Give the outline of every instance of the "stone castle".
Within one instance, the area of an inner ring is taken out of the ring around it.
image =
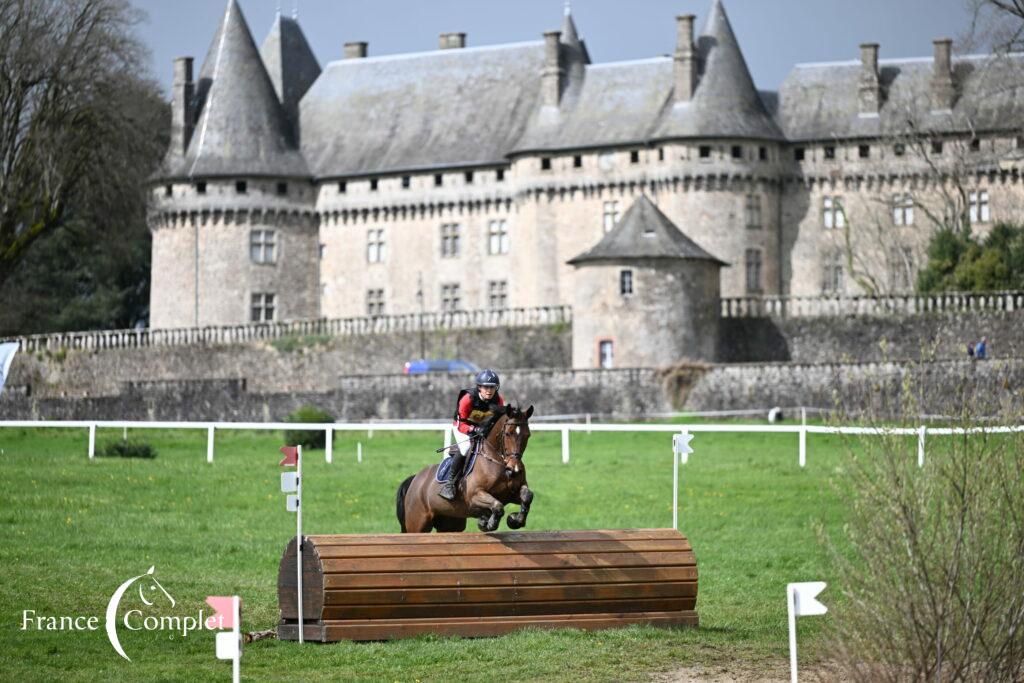
[[[911,290],[929,236],[938,223],[963,218],[982,232],[998,220],[1020,221],[1024,205],[1019,169],[1024,148],[1024,55],[953,57],[950,39],[935,40],[932,58],[881,61],[877,44],[862,44],[858,61],[796,65],[776,92],[756,89],[721,0],[713,0],[705,26],[695,38],[693,15],[677,16],[675,55],[594,65],[567,9],[561,28],[533,42],[467,48],[465,33],[442,34],[438,51],[370,58],[366,42],[345,43],[344,57],[321,68],[296,21],[279,16],[258,49],[236,0],[230,0],[197,79],[189,56],[174,62],[171,146],[154,183],[151,327],[160,328],[474,309],[568,305],[574,309],[574,366],[639,365],[715,356],[713,346],[700,341],[716,323],[719,297],[897,292]]]

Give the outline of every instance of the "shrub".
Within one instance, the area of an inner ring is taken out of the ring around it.
[[[285,445],[301,445],[306,448],[324,448],[326,444],[326,432],[322,431],[300,430],[288,430],[284,432]],[[307,405],[301,407],[286,417],[285,421],[293,423],[333,423],[336,419],[332,415],[314,406]]]
[[[103,446],[99,453],[101,456],[131,458],[153,459],[158,455],[155,449],[150,443],[135,441],[115,441],[107,443]]]
[[[924,468],[918,468],[916,438],[891,434],[858,441],[849,454],[838,484],[851,508],[844,538],[832,539],[833,554],[837,562],[838,586],[845,599],[833,623],[834,653],[844,670],[843,679],[868,681],[951,680],[1024,681],[1024,517],[1024,433],[980,433],[928,438]],[[974,397],[962,389],[958,401],[965,407],[958,419],[959,426],[976,427],[984,422],[970,415]],[[914,406],[912,387],[904,385],[905,405]],[[1010,423],[1020,420],[1018,415],[1002,417]]]

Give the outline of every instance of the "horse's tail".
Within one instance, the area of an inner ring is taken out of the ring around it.
[[[402,534],[406,532],[405,517],[405,498],[408,490],[414,478],[414,475],[404,480],[398,488],[396,495],[396,515],[399,522]]]

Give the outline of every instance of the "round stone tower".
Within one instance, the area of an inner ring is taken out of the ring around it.
[[[152,328],[222,325],[318,317],[319,243],[314,190],[307,166],[297,147],[293,111],[299,97],[319,73],[319,66],[293,21],[278,19],[260,55],[236,0],[230,0],[196,82],[192,80],[192,58],[175,59],[173,90],[171,145],[152,187],[154,202],[150,223],[153,237],[150,324]]]
[[[569,261],[576,269],[573,293],[573,366],[577,368],[649,367],[670,365],[682,361],[716,361],[720,302],[720,272],[725,263],[711,255],[681,232],[646,196],[641,196],[627,211],[616,226],[593,248]]]

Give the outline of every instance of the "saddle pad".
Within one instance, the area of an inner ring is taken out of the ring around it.
[[[452,465],[452,457],[446,456],[441,462],[437,470],[435,478],[437,482],[442,483],[447,480],[448,473]],[[462,479],[470,474],[475,463],[477,452],[477,448],[474,447],[470,453],[468,461],[463,469]]]

